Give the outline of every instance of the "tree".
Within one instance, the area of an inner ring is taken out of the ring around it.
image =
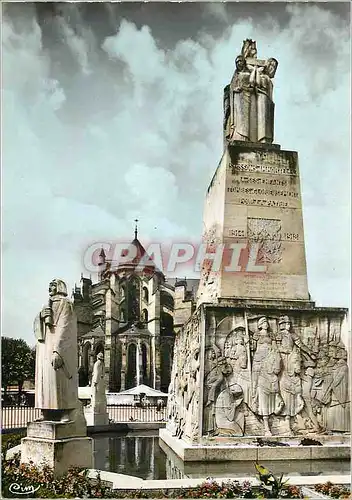
[[[6,393],[8,385],[18,385],[19,393],[21,393],[24,381],[30,379],[34,379],[35,375],[35,349],[29,347],[27,343],[22,339],[15,339],[6,337],[2,337],[1,342],[2,351],[1,355],[2,365],[2,386]]]

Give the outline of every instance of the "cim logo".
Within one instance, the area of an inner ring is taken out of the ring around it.
[[[39,491],[40,486],[35,487],[32,485],[23,485],[20,483],[12,483],[9,487],[9,491],[14,494],[19,495],[27,495],[34,494],[38,489]]]

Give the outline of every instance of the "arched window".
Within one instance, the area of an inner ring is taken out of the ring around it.
[[[127,365],[126,390],[127,389],[137,386],[137,368],[136,364],[137,360],[137,350],[136,345],[132,343],[128,346]]]
[[[83,347],[82,350],[81,366],[80,366],[78,371],[79,381],[79,386],[85,386],[89,384],[89,357],[91,349],[91,344],[88,342],[86,342]]]
[[[161,335],[166,336],[173,336],[173,317],[169,314],[162,312],[161,317]]]
[[[140,282],[138,278],[134,276],[128,281],[128,295],[127,299],[128,311],[128,321],[138,321],[140,318]]]
[[[148,323],[148,313],[147,309],[143,309],[142,314],[142,320],[144,323]]]
[[[144,343],[141,345],[142,359],[142,383],[147,385],[149,384],[148,375],[149,370],[148,369],[148,352],[147,347]]]
[[[168,387],[170,383],[171,370],[172,364],[172,350],[173,346],[171,342],[162,342],[160,348],[160,358],[161,364],[160,369],[161,381],[160,390],[164,392],[168,392]]]
[[[143,288],[143,299],[148,305],[149,301],[149,292],[147,287],[145,285]]]
[[[91,348],[91,344],[88,342],[84,344],[83,348],[82,365],[87,372],[88,372],[89,364],[89,355]]]
[[[96,361],[96,358],[98,354],[98,353],[102,352],[104,355],[104,344],[102,342],[98,342],[100,343],[97,343],[94,349],[94,356]]]
[[[161,293],[160,298],[161,296],[161,305],[164,306],[172,311],[174,310],[174,299],[171,294],[167,292],[164,290],[162,290]]]
[[[126,321],[126,317],[125,310],[126,309],[122,308],[120,310],[120,320],[121,322],[125,322]]]

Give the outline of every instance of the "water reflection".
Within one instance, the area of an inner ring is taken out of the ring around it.
[[[113,472],[135,476],[145,479],[166,479],[166,456],[158,444],[159,439],[157,434],[135,433],[136,432],[125,435],[112,435],[108,436],[104,434],[92,436],[94,440],[94,467],[98,469]]]
[[[141,431],[139,432],[132,432],[125,435],[117,434],[112,435],[103,434],[92,436],[94,440],[94,468],[139,477],[143,479],[173,479],[207,477],[241,477],[256,476],[253,461],[231,462],[183,462],[166,444],[159,440],[157,431]],[[348,474],[350,469],[350,462],[346,460],[274,460],[272,461],[263,461],[263,464],[277,474],[283,473],[289,475],[305,475]]]
[[[103,435],[97,439],[93,439],[93,456],[94,468],[99,470],[103,470],[110,471],[109,466],[110,468],[109,461],[109,438],[103,437]]]

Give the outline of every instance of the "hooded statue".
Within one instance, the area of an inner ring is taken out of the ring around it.
[[[34,324],[34,330],[37,341],[36,356],[35,395],[35,407],[42,410],[44,419],[54,420],[59,419],[65,421],[69,419],[68,411],[77,407],[78,400],[77,349],[77,323],[72,304],[67,297],[67,289],[63,280],[55,279],[49,283],[49,305],[45,306],[36,318]],[[54,410],[62,410],[59,412]]]

